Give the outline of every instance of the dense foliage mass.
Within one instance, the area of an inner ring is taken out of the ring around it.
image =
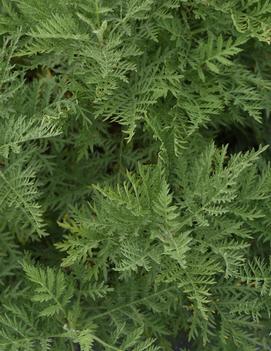
[[[271,90],[271,0],[0,0],[0,319],[0,351],[88,351],[92,350],[145,351],[254,351],[271,350],[271,277],[270,249],[271,233],[271,172],[269,161]]]

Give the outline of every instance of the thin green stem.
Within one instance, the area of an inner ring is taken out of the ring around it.
[[[113,308],[109,310],[98,314],[92,317],[91,320],[95,320],[103,317],[110,314],[122,309],[138,304],[142,303],[147,300],[156,296],[158,296],[166,292],[175,288],[176,287],[170,287],[166,288],[157,292],[144,297],[133,301],[119,306]]]
[[[99,338],[95,336],[92,338],[102,345],[113,350],[118,351],[124,351],[122,350],[121,349],[116,347],[109,344],[108,344]]]

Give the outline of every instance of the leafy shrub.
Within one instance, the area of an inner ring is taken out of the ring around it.
[[[271,2],[267,0],[28,0],[0,0],[0,112],[0,283],[0,351],[56,350],[71,351],[109,350],[128,351],[188,350],[199,351],[270,350],[271,276],[270,248],[271,232],[271,185],[270,152],[265,145],[270,144],[271,66]]]

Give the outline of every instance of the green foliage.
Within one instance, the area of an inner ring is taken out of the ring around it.
[[[270,73],[271,5],[270,0],[94,0],[0,0],[0,347],[0,351],[157,351],[161,350],[204,351],[257,351],[270,350],[271,283],[270,246],[271,219],[270,116],[271,77]]]

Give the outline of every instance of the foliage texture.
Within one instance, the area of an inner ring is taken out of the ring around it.
[[[271,349],[271,254],[271,170],[269,162],[271,91],[271,0],[0,0],[0,347],[0,351],[171,351],[262,351]]]

